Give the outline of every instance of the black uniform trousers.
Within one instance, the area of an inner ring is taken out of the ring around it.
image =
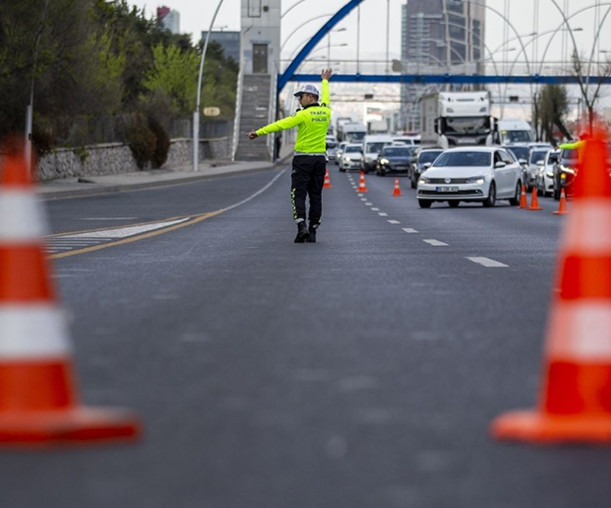
[[[323,154],[320,155],[296,155],[293,157],[291,178],[291,198],[293,209],[293,218],[297,221],[306,219],[306,195],[309,199],[309,225],[319,225],[322,213],[322,192],[326,167],[326,156]]]

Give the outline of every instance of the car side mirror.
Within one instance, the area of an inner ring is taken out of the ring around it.
[[[424,162],[423,168],[426,169],[430,168],[432,164],[431,162],[426,162],[425,164]]]
[[[497,162],[494,164],[495,169],[504,168],[506,165],[506,163],[501,161]]]
[[[519,159],[518,160],[519,164],[523,165],[527,164],[527,163],[526,159],[521,158]]]

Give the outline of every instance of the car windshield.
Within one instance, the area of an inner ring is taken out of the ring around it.
[[[539,161],[544,160],[546,153],[547,155],[547,150],[540,150],[542,151],[536,150],[538,151],[534,151],[531,153],[530,162],[534,164],[535,164]]]
[[[401,146],[395,146],[391,147],[386,147],[382,150],[382,154],[386,156],[410,156],[413,149],[406,146],[405,147]]]
[[[422,152],[417,160],[421,163],[433,162],[439,155],[442,151],[429,151],[425,152]]]
[[[326,148],[329,149],[333,149],[337,148],[337,143],[333,142],[327,142],[326,144]]]
[[[365,153],[378,153],[381,151],[385,144],[384,142],[372,142],[366,144]]]
[[[576,160],[578,156],[577,149],[574,149],[566,148],[562,150],[561,158],[564,159],[572,160]]]
[[[526,160],[528,158],[529,148],[524,146],[511,146],[506,148],[513,153],[516,157],[518,159],[522,159]]]
[[[436,167],[441,167],[456,166],[463,167],[486,166],[491,166],[491,156],[490,152],[468,151],[457,151],[455,152],[447,152],[443,153],[435,160],[434,165]]]
[[[531,132],[527,130],[501,130],[501,139],[503,144],[521,142],[529,142],[533,141]]]
[[[349,145],[345,147],[344,152],[347,153],[351,153],[360,152],[361,150],[361,149],[360,145]]]

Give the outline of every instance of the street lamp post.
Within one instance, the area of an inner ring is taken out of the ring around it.
[[[38,48],[44,25],[46,19],[48,4],[48,0],[45,0],[42,21],[35,40],[34,55],[31,81],[30,88],[30,94],[29,103],[26,109],[25,143],[25,154],[26,166],[30,172],[32,169],[32,142],[33,120],[34,88],[38,54]]]
[[[196,101],[196,107],[193,116],[193,172],[198,171],[199,147],[199,116],[201,93],[201,86],[203,69],[205,57],[210,36],[217,15],[224,0],[220,0],[213,15],[203,48],[202,53],[199,70]]]
[[[346,27],[342,27],[335,30],[333,30],[329,31],[327,38],[327,64],[330,68],[330,58],[331,38],[331,33],[334,32],[341,32],[346,31]]]

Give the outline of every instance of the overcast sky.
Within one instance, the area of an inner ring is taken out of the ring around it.
[[[504,62],[506,73],[517,57],[523,62],[516,33],[520,35],[530,61],[540,61],[546,46],[545,64],[569,59],[573,44],[560,13],[552,0],[486,0],[486,56],[489,62],[494,61],[500,67]],[[364,0],[360,7],[360,17],[355,9],[335,27],[346,29],[331,35],[331,58],[339,60],[384,61],[388,50],[389,60],[400,58],[401,33],[401,6],[407,0]],[[577,46],[585,61],[589,61],[591,53],[594,60],[610,59],[611,52],[611,5],[599,6],[599,18],[595,17],[596,9],[588,8],[609,0],[555,0],[569,20]],[[147,17],[154,17],[158,6],[165,5],[179,12],[181,31],[191,33],[194,41],[199,40],[201,30],[208,30],[216,7],[222,3],[214,25],[215,29],[240,30],[240,0],[129,0],[131,4],[144,8]],[[285,62],[283,67],[332,15],[346,4],[348,0],[281,0],[283,14],[281,40],[283,47],[282,58]],[[325,37],[311,53],[310,57],[323,59],[327,55],[329,40]],[[594,46],[593,41],[599,26],[603,26],[600,42]],[[372,70],[360,68],[362,73],[377,72],[384,73],[380,63]],[[518,64],[511,73],[516,74],[526,73],[526,68]],[[538,22],[534,10],[538,4]],[[389,19],[389,31],[385,30]],[[509,19],[509,23],[504,22],[505,17]],[[357,56],[357,37],[359,52]]]

